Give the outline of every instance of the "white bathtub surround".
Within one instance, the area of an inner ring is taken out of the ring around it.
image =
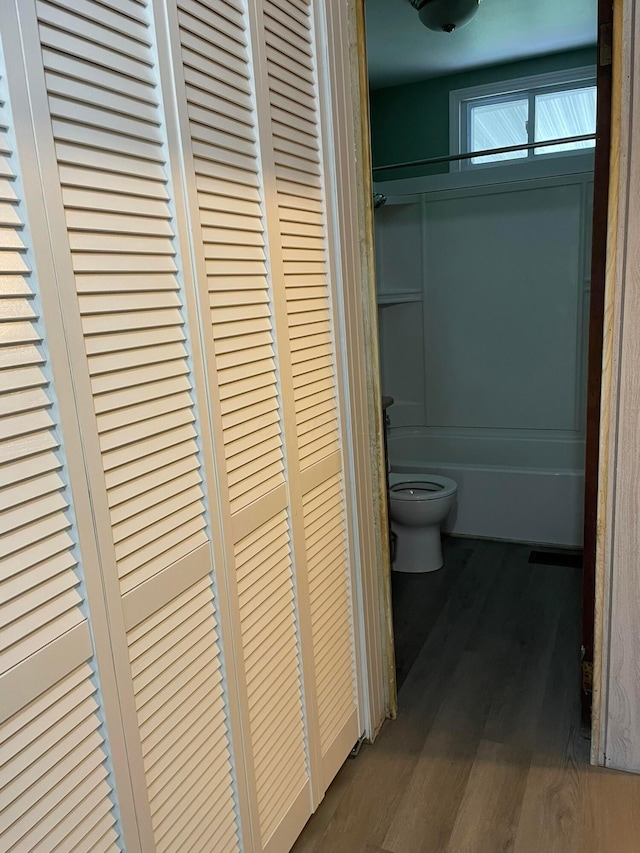
[[[459,485],[457,508],[449,517],[442,528],[444,532],[468,536],[571,547],[579,547],[582,543],[582,509],[584,486],[584,475],[578,471],[554,472],[447,466],[439,467],[430,464],[429,470],[435,474],[456,479]],[[400,473],[403,468],[394,468]]]
[[[413,181],[386,182],[383,186],[389,201],[376,217],[383,388],[396,399],[390,415],[389,456],[394,472],[436,472],[459,482],[459,507],[446,528],[455,533],[561,545],[581,544],[582,512],[586,351],[589,295],[592,159],[583,155],[556,161],[555,170],[573,164],[563,174],[546,172],[495,168]],[[393,184],[407,194],[393,195]]]
[[[443,531],[454,534],[572,547],[581,546],[582,540],[584,475],[580,467],[584,450],[580,443],[527,440],[523,438],[509,441],[499,438],[479,440],[433,436],[424,431],[390,430],[389,447],[393,474],[410,476],[427,472],[455,480],[458,485],[457,505],[443,525]],[[532,463],[528,466],[521,465],[525,453]],[[486,464],[474,464],[473,457],[487,460]],[[481,456],[478,444],[483,444]]]

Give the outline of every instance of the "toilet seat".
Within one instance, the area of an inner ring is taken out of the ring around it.
[[[389,485],[390,499],[404,501],[427,501],[445,498],[456,493],[458,485],[452,479],[432,474],[425,474],[408,473],[404,474],[389,474]]]

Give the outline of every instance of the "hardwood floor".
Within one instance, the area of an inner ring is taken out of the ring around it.
[[[357,759],[347,761],[293,849],[295,853],[494,853],[638,853],[640,849],[640,777],[593,768],[588,765],[589,743],[580,733],[579,682],[580,574],[575,568],[528,564],[528,546],[473,540],[447,540],[444,570],[432,574],[393,576],[399,691],[399,720],[386,723],[374,746],[364,745]]]

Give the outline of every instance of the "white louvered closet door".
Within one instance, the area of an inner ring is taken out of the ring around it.
[[[335,260],[324,149],[322,84],[312,0],[9,0],[0,5],[0,20],[12,31],[7,77],[21,80],[20,98],[12,97],[17,127],[28,144],[27,212],[34,210],[33,249],[25,221],[6,96],[1,106],[0,293],[3,308],[0,353],[2,543],[0,681],[0,744],[11,772],[0,777],[0,822],[10,850],[111,850],[220,853],[287,853],[359,735],[339,368],[332,276]],[[47,267],[43,325],[35,270]],[[63,374],[60,420],[51,381]],[[44,328],[55,343],[49,359]]]
[[[125,633],[128,661],[119,661],[119,690],[125,703],[130,696],[132,718],[127,718],[129,761],[141,763],[142,786],[135,789],[138,809],[151,830],[145,847],[160,851],[238,851],[240,844],[229,718],[229,702],[222,659],[219,608],[212,581],[212,545],[205,494],[206,428],[198,420],[186,294],[189,273],[180,254],[152,5],[142,0],[38,0],[21,8],[47,204],[76,380],[77,405],[81,411],[84,450],[113,632]]]
[[[177,0],[169,17],[176,67],[178,109],[182,112],[190,213],[217,438],[221,504],[225,507],[228,560],[245,729],[248,737],[248,776],[253,806],[253,850],[288,851],[312,810],[311,776],[306,745],[308,730],[303,692],[299,603],[295,575],[289,475],[285,476],[285,462],[281,370],[276,364],[274,295],[265,225],[264,197],[252,67],[249,50],[248,15],[242,0]]]
[[[0,782],[0,847],[3,851],[68,850],[119,851],[116,808],[100,712],[99,680],[92,649],[77,530],[70,501],[69,478],[62,441],[48,344],[51,336],[40,302],[38,275],[25,208],[3,58],[0,54],[0,658],[0,752],[3,761]]]
[[[262,11],[259,47],[267,74],[269,132],[274,177],[268,194],[275,208],[272,256],[278,255],[286,314],[287,355],[294,381],[289,414],[294,423],[296,461],[300,471],[303,533],[313,652],[314,680],[323,785],[327,787],[359,735],[353,621],[342,444],[342,424],[337,361],[337,331],[330,271],[336,262],[332,240],[323,148],[325,134],[319,96],[320,78],[314,18],[320,15],[318,0],[261,0]]]

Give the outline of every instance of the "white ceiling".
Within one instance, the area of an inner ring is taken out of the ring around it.
[[[597,32],[597,0],[482,0],[476,16],[466,27],[451,34],[430,31],[420,23],[417,12],[408,0],[366,0],[367,40],[370,84],[372,88],[395,85],[478,67],[527,58],[537,55],[595,45]]]

